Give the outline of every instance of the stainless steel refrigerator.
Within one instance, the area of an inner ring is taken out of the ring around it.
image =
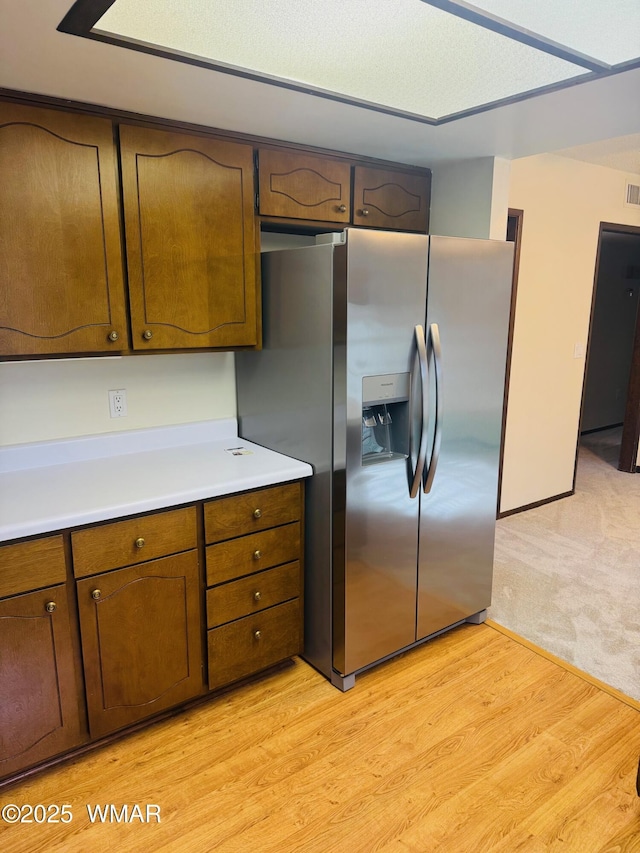
[[[341,234],[320,236],[318,245],[263,254],[263,350],[236,355],[238,417],[241,436],[310,463],[315,471],[307,486],[305,568],[305,658],[343,691],[354,685],[356,673],[463,621],[482,621],[491,596],[498,471],[513,258],[511,243],[350,229]]]

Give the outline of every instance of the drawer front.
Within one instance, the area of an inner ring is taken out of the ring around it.
[[[259,211],[261,215],[345,223],[350,222],[351,192],[351,164],[323,157],[318,157],[297,152],[260,149],[259,154]]]
[[[195,506],[183,509],[159,513],[79,531],[72,534],[72,547],[75,578],[83,577],[99,572],[143,562],[163,556],[195,548],[197,543],[196,516]]]
[[[299,653],[302,648],[302,636],[299,600],[296,599],[209,631],[208,638],[209,689],[237,680]]]
[[[207,591],[207,628],[213,628],[300,596],[300,563],[296,561],[276,568],[254,574],[248,577],[212,588]]]
[[[29,591],[59,583],[64,583],[66,579],[65,559],[62,535],[56,535],[17,544],[0,547],[0,598]]]
[[[300,524],[296,522],[291,524],[243,537],[208,546],[206,550],[207,585],[210,586],[257,572],[270,567],[300,559]]]
[[[294,483],[219,499],[206,503],[204,509],[206,543],[213,543],[300,520],[301,514],[301,483]]]

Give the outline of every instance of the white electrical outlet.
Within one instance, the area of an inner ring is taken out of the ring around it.
[[[108,394],[109,398],[110,418],[127,417],[127,406],[126,389],[121,389],[119,390],[109,390]]]

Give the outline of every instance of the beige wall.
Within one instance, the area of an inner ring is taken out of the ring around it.
[[[236,416],[234,359],[232,353],[199,353],[192,354],[132,356],[117,358],[68,359],[0,364],[0,445],[5,445],[198,421]],[[128,416],[112,420],[109,414],[108,390],[125,388],[127,392]]]
[[[524,209],[524,218],[504,456],[501,510],[506,511],[570,491],[572,487],[585,358],[574,358],[574,346],[587,342],[599,224],[603,221],[640,226],[640,210],[623,206],[626,179],[638,177],[548,153],[511,162],[510,207]]]

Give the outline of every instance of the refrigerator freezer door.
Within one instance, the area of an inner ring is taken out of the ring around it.
[[[497,483],[513,256],[513,245],[494,241],[438,237],[430,237],[427,324],[437,324],[441,348],[440,405],[441,440],[437,465],[428,494],[421,494],[418,593],[418,640],[486,608],[490,604],[497,493]],[[431,430],[436,426],[432,417]]]
[[[400,454],[389,455],[375,464],[363,464],[363,378],[411,372],[415,355],[414,328],[424,318],[428,244],[426,236],[399,233],[350,230],[347,239],[346,406],[347,410],[343,578],[339,574],[338,563],[334,564],[334,669],[346,676],[415,642],[418,516],[419,500],[410,498],[406,459]],[[340,482],[341,472],[336,471],[336,482]],[[408,433],[411,418],[405,419]]]

